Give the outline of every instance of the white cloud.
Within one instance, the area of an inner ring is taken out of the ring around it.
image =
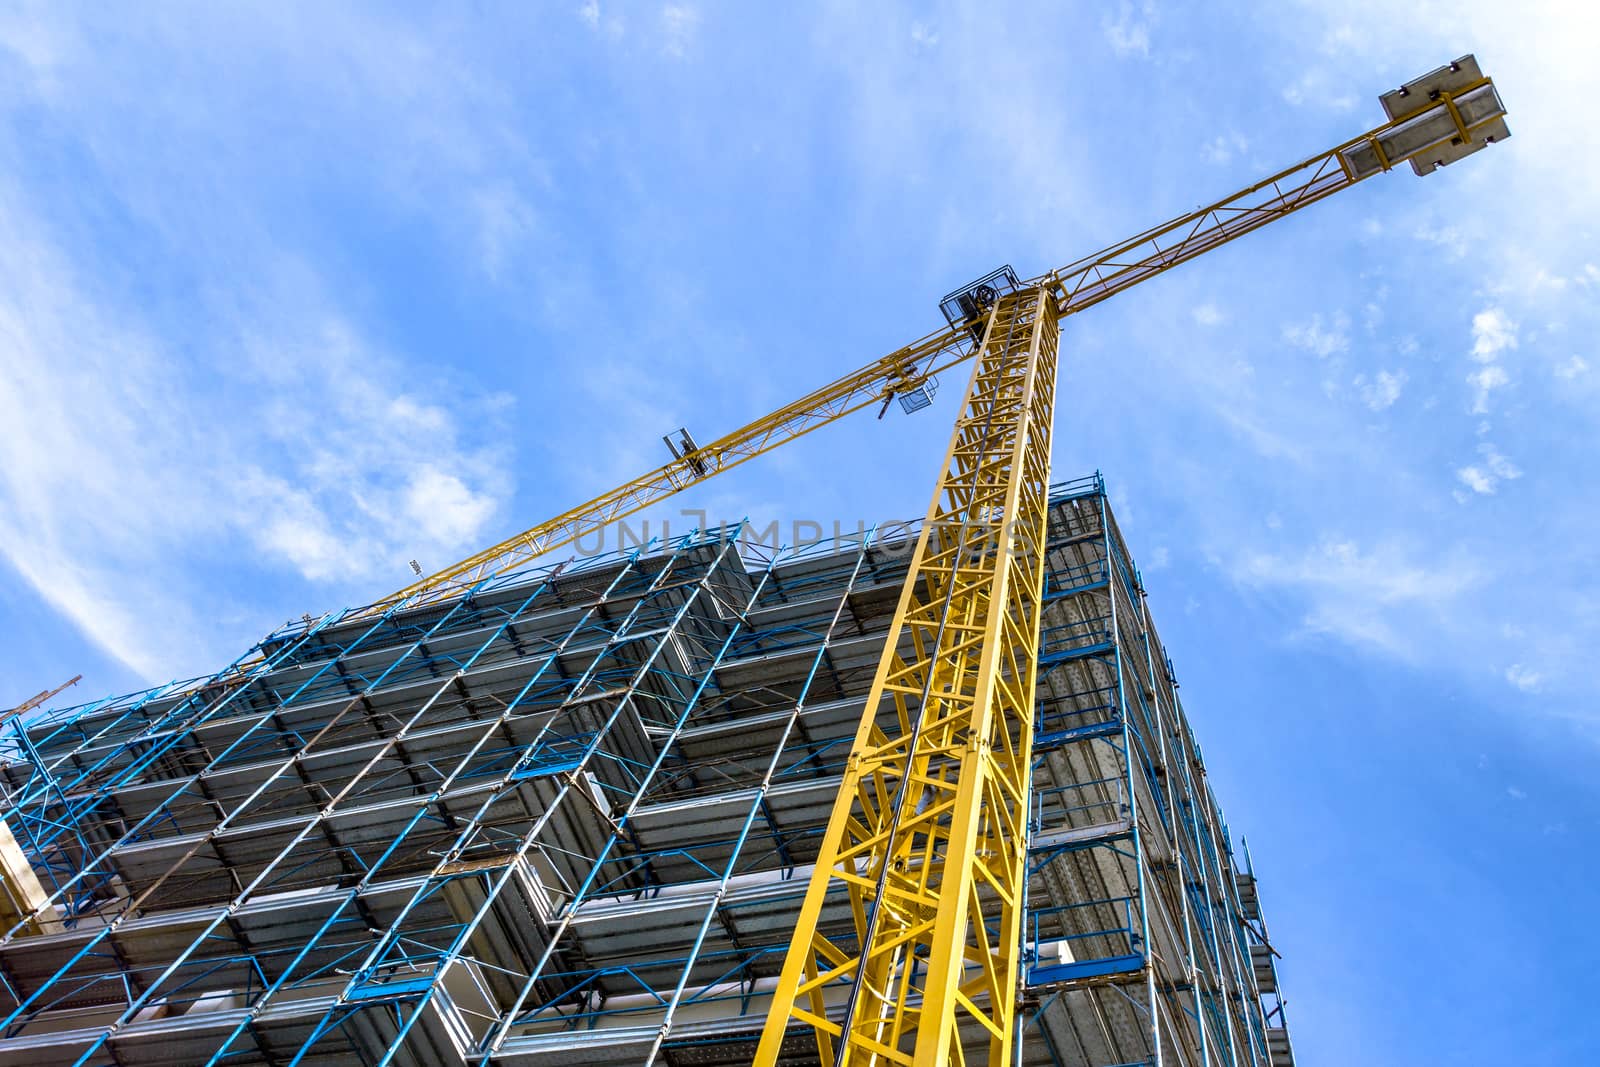
[[[1297,80],[1286,86],[1281,95],[1285,102],[1295,106],[1306,106],[1319,105],[1332,111],[1343,112],[1352,110],[1357,104],[1357,98],[1347,90],[1348,80],[1341,77],[1336,84],[1326,71],[1319,69],[1311,69],[1304,72]]]
[[[1577,355],[1573,355],[1565,362],[1557,367],[1554,372],[1557,377],[1566,380],[1571,380],[1576,378],[1587,371],[1589,366],[1586,360]]]
[[[1329,536],[1296,555],[1253,553],[1238,560],[1232,568],[1233,578],[1245,586],[1288,590],[1306,603],[1302,624],[1307,633],[1328,635],[1353,645],[1371,647],[1408,660],[1416,655],[1416,634],[1450,615],[1461,595],[1482,581],[1481,569],[1470,560],[1453,554],[1416,562],[1409,551],[1389,541],[1368,549],[1353,540]]]
[[[63,210],[57,190],[0,177],[0,494],[0,553],[38,593],[109,654],[152,681],[216,666],[289,612],[333,606],[405,584],[412,554],[446,564],[474,546],[512,482],[493,435],[506,415],[434,365],[415,366],[375,344],[295,247],[291,226],[266,211],[265,188],[301,179],[261,173],[263,161],[235,126],[235,101],[260,87],[243,77],[219,78],[214,96],[153,94],[132,111],[111,106],[131,59],[88,49],[67,28],[49,37],[56,88],[35,77],[0,104],[9,122],[46,115],[61,141],[92,153],[105,180],[92,191],[149,263],[176,264],[170,274],[131,281],[132,264],[103,262],[101,249]],[[517,239],[505,223],[519,217],[531,162],[492,106],[494,94],[418,40],[366,26],[340,41],[369,42],[323,67],[311,56],[271,84],[292,107],[300,91],[318,99],[318,128],[348,151],[327,154],[306,130],[281,151],[358,169],[370,198],[400,214],[422,203],[448,239],[497,240],[480,258],[505,260]],[[189,48],[190,20],[165,20],[151,26],[188,77],[211,83],[240,26],[219,23],[215,48]],[[300,58],[300,32],[273,38],[270,22],[251,29],[256,56]],[[474,206],[498,188],[508,190],[486,220]],[[396,86],[433,85],[421,100]]]
[[[1314,315],[1308,323],[1286,325],[1282,333],[1283,339],[1288,343],[1311,352],[1320,358],[1325,358],[1333,354],[1346,351],[1349,346],[1348,332],[1349,322],[1348,316],[1341,312],[1334,315],[1330,326],[1324,327],[1322,315]]]
[[[932,27],[924,23],[915,21],[911,24],[910,35],[913,43],[922,48],[930,48],[938,44],[939,35]]]
[[[1170,564],[1170,550],[1165,546],[1159,546],[1151,552],[1146,570],[1154,571],[1164,569]]]
[[[1219,165],[1228,163],[1236,155],[1241,155],[1247,151],[1249,146],[1248,140],[1237,132],[1227,134],[1220,134],[1204,144],[1201,150],[1202,156],[1207,162]]]
[[[672,58],[685,59],[695,40],[701,17],[697,8],[684,4],[666,4],[661,11],[661,27],[662,31],[661,46],[662,52]]]
[[[1379,300],[1366,303],[1363,307],[1362,319],[1364,328],[1371,334],[1376,334],[1384,319],[1385,313],[1381,300],[1387,296],[1386,290],[1379,293]]]
[[[1457,227],[1449,225],[1438,227],[1425,223],[1414,228],[1413,235],[1416,239],[1434,244],[1444,249],[1454,258],[1463,258],[1469,250],[1469,245],[1465,237]]]
[[[1338,56],[1367,50],[1366,37],[1352,25],[1348,23],[1341,23],[1330,26],[1324,34],[1320,43],[1321,50],[1325,55]]]
[[[1479,450],[1485,457],[1485,463],[1495,476],[1503,480],[1511,480],[1521,477],[1522,471],[1498,452],[1492,444],[1484,443],[1479,446]]]
[[[1117,55],[1148,57],[1150,48],[1150,32],[1154,14],[1153,5],[1147,1],[1137,7],[1129,0],[1119,0],[1115,16],[1107,15],[1102,18],[1102,30],[1105,38]]]
[[[604,32],[607,37],[613,40],[621,39],[625,31],[625,21],[622,15],[615,13],[603,16],[599,0],[584,0],[576,10],[580,20],[591,29]]]
[[[1474,397],[1471,412],[1475,414],[1486,414],[1489,410],[1489,400],[1493,392],[1509,384],[1509,377],[1503,368],[1497,364],[1489,364],[1469,374],[1465,381],[1474,388]]]
[[[1518,431],[1517,458],[1533,470],[1578,454],[1593,436],[1594,407],[1578,388],[1595,380],[1593,371],[1573,367],[1573,380],[1560,377],[1575,351],[1598,368],[1593,352],[1574,339],[1591,336],[1600,264],[1594,257],[1591,220],[1600,208],[1595,183],[1572,180],[1600,163],[1600,140],[1579,137],[1561,154],[1517,156],[1499,146],[1449,169],[1462,196],[1448,205],[1428,197],[1381,215],[1389,239],[1430,243],[1387,264],[1363,263],[1362,278],[1397,286],[1385,331],[1411,331],[1423,341],[1417,358],[1400,364],[1412,375],[1405,400],[1421,406],[1437,394],[1442,415],[1452,402],[1477,411],[1454,431],[1437,419],[1409,428],[1406,450],[1425,461],[1440,437],[1470,431],[1492,409],[1498,436]],[[1508,458],[1470,450],[1438,469],[1463,499],[1488,502],[1484,489],[1517,499],[1517,507],[1480,508],[1467,523],[1408,505],[1424,475],[1406,457],[1388,456],[1364,468],[1371,477],[1390,467],[1393,492],[1336,492],[1341,510],[1358,501],[1382,501],[1366,516],[1375,528],[1409,531],[1417,540],[1417,561],[1434,560],[1463,543],[1484,563],[1484,582],[1456,602],[1457,615],[1439,614],[1404,635],[1426,649],[1428,669],[1454,668],[1472,689],[1486,682],[1507,689],[1534,674],[1557,715],[1594,723],[1593,693],[1576,681],[1596,641],[1596,582],[1571,534],[1592,525],[1596,494],[1570,479],[1507,482],[1497,474]],[[1477,54],[1506,95],[1513,134],[1560,138],[1561,102],[1584,94],[1593,78],[1584,58],[1594,35],[1575,31],[1594,22],[1590,5],[1553,4],[1509,5],[1472,0],[1451,8],[1453,27],[1480,42],[1499,42]],[[1297,69],[1317,72],[1310,84],[1355,87],[1365,109],[1372,101],[1350,77],[1350,60],[1318,59],[1317,41],[1352,24],[1366,37],[1361,62],[1403,80],[1454,54],[1449,31],[1441,31],[1436,5],[1401,7],[1372,0],[1313,0],[1273,38]],[[1541,651],[1536,663],[1524,651],[1507,654],[1502,619],[1527,630],[1525,645]],[[1436,293],[1425,311],[1400,286],[1404,276]],[[1555,568],[1574,583],[1551,595],[1538,576]],[[1518,367],[1519,351],[1542,358],[1539,383]],[[1451,314],[1457,316],[1456,345],[1448,343]],[[1568,403],[1551,404],[1551,394],[1569,394]],[[1506,662],[1522,660],[1507,678]]]
[[[1505,672],[1505,678],[1513,686],[1525,692],[1536,692],[1540,689],[1543,679],[1541,674],[1524,666],[1518,662],[1507,668]]]
[[[1484,442],[1477,447],[1482,458],[1479,464],[1466,466],[1457,471],[1458,480],[1473,492],[1482,495],[1493,495],[1501,482],[1518,479],[1522,476],[1522,471],[1513,463],[1497,450],[1493,444]]]
[[[1525,800],[1527,795],[1525,791],[1515,786],[1506,786],[1506,792],[1507,796],[1514,800]]]
[[[446,545],[468,544],[473,542],[496,509],[496,501],[489,494],[472,491],[457,475],[443,471],[430,464],[415,471],[404,491],[404,512],[422,535],[422,541]]]
[[[8,52],[24,66],[39,88],[53,94],[59,87],[59,75],[63,60],[76,45],[68,28],[50,19],[34,17],[38,14],[25,6],[13,5],[0,10],[0,51]]]
[[[535,218],[533,209],[515,188],[505,183],[482,186],[473,193],[472,203],[476,220],[479,261],[486,274],[498,280],[510,256],[535,230]]]
[[[461,447],[458,414],[393,390],[394,367],[336,319],[308,338],[251,320],[246,341],[214,335],[209,343],[236,355],[219,388],[205,365],[186,365],[128,309],[103,307],[99,296],[77,284],[69,261],[0,196],[0,227],[11,235],[0,252],[0,420],[9,430],[0,436],[0,550],[24,578],[107,652],[150,680],[194,672],[260,633],[259,610],[230,602],[240,578],[289,567],[310,582],[336,582],[341,589],[396,585],[406,556],[424,550],[453,559],[476,539],[510,481],[493,455]],[[219,589],[190,560],[218,556],[229,581]],[[215,618],[242,614],[243,631],[223,633]]]
[[[370,562],[364,563],[361,553],[342,541],[331,529],[329,518],[320,511],[308,495],[295,493],[283,487],[281,493],[271,500],[269,509],[264,509],[261,523],[253,530],[253,537],[261,548],[288,561],[308,580],[317,581],[333,578],[353,570],[370,571]]]
[[[1479,494],[1493,494],[1496,482],[1483,470],[1475,466],[1466,466],[1457,471],[1458,479],[1472,491]]]
[[[1485,363],[1493,361],[1501,351],[1518,347],[1517,326],[1499,307],[1491,307],[1479,312],[1474,316],[1472,326],[1474,340],[1472,356],[1475,360]]]
[[[1219,325],[1225,321],[1225,317],[1220,309],[1210,302],[1195,307],[1192,312],[1193,319],[1199,325],[1209,327]]]
[[[1374,412],[1390,408],[1399,398],[1408,379],[1406,372],[1402,370],[1394,371],[1380,370],[1370,382],[1365,375],[1358,375],[1353,382],[1367,406]]]

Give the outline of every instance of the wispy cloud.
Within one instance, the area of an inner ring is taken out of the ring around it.
[[[1443,248],[1454,258],[1463,258],[1469,249],[1468,240],[1458,227],[1451,225],[1436,226],[1428,223],[1422,223],[1414,229],[1413,236],[1420,240],[1425,241]]]
[[[1248,150],[1249,142],[1245,137],[1236,133],[1219,134],[1203,145],[1201,154],[1207,162],[1219,165],[1228,163],[1237,155],[1241,155]]]
[[[1358,99],[1347,90],[1348,82],[1341,78],[1336,81],[1326,69],[1314,68],[1306,71],[1282,90],[1282,98],[1291,105],[1321,108],[1341,112],[1353,111]]]
[[[164,340],[74,281],[71,262],[9,204],[0,213],[8,238],[0,252],[1,411],[9,432],[0,437],[0,551],[47,598],[120,661],[152,679],[199,668],[254,634],[193,625],[192,633],[215,634],[227,644],[183,645],[182,627],[201,604],[215,617],[239,611],[232,599],[237,577],[286,565],[309,581],[335,581],[345,589],[388,574],[396,586],[406,557],[428,553],[441,565],[478,537],[510,483],[494,453],[461,448],[457,414],[397,389],[398,369],[335,321],[314,337],[297,338],[252,322],[255,337],[213,338],[247,357],[216,383],[183,369]],[[218,555],[215,566],[235,579],[207,594],[187,557]]]
[[[1473,401],[1471,409],[1472,414],[1487,414],[1490,410],[1490,400],[1493,393],[1509,384],[1510,379],[1504,368],[1497,364],[1489,364],[1469,373],[1466,378],[1467,383],[1473,388]]]
[[[697,8],[687,4],[669,3],[662,8],[660,19],[661,23],[661,50],[667,56],[678,59],[685,59],[694,46],[702,16]]]
[[[1484,442],[1477,447],[1482,459],[1477,463],[1461,467],[1457,472],[1458,481],[1473,493],[1481,495],[1493,495],[1502,482],[1522,477],[1522,471],[1496,449],[1492,443]],[[1457,499],[1464,501],[1468,497],[1458,493]]]
[[[1367,407],[1375,412],[1384,410],[1394,405],[1399,399],[1409,378],[1405,371],[1380,370],[1370,380],[1364,375],[1358,375],[1353,382]]]
[[[1421,559],[1392,541],[1365,547],[1350,539],[1328,536],[1299,554],[1253,553],[1238,559],[1232,569],[1234,579],[1249,587],[1290,591],[1308,603],[1302,622],[1306,633],[1329,635],[1352,644],[1370,647],[1407,660],[1417,656],[1416,623],[1425,620],[1432,626],[1448,614],[1463,594],[1483,581],[1482,569],[1469,558],[1456,554],[1437,559]]]
[[[603,32],[612,41],[621,40],[626,29],[626,22],[624,17],[608,6],[609,14],[603,12],[599,0],[584,0],[577,9],[578,18],[591,30]]]
[[[1118,55],[1147,57],[1150,51],[1152,26],[1154,21],[1154,6],[1148,0],[1136,6],[1131,0],[1119,0],[1114,14],[1106,14],[1102,20],[1102,31],[1107,42]]]
[[[1511,685],[1525,692],[1536,692],[1540,689],[1543,679],[1541,674],[1519,663],[1515,663],[1505,670],[1505,678]]]
[[[1285,326],[1282,333],[1283,339],[1290,344],[1308,351],[1321,358],[1346,351],[1349,347],[1349,318],[1345,313],[1339,312],[1333,315],[1329,325],[1325,326],[1321,314],[1314,315],[1308,322]]]
[[[50,49],[35,48],[34,72],[8,100],[1,149],[18,162],[11,124],[48,119],[63,143],[79,143],[101,160],[106,180],[90,190],[92,209],[120,217],[146,258],[135,267],[110,259],[52,183],[30,184],[18,165],[0,193],[0,422],[0,552],[26,581],[111,655],[152,680],[216,666],[280,620],[284,601],[317,611],[404,584],[412,555],[445,565],[477,543],[512,486],[507,460],[491,437],[505,411],[499,399],[449,379],[437,366],[416,366],[380,343],[301,253],[290,214],[260,196],[291,177],[269,173],[231,127],[229,96],[250,92],[240,77],[219,84],[216,100],[150,94],[125,122],[103,89],[118,78],[122,53],[91,50],[67,20],[43,18]],[[388,125],[350,127],[381,174],[369,194],[403,212],[428,189],[440,225],[480,242],[479,257],[504,265],[528,212],[504,173],[480,165],[482,142],[433,124],[479,91],[426,50],[399,49],[442,90],[425,107],[405,103]],[[350,90],[340,77],[368,78],[381,99],[398,72],[359,50],[343,66],[273,68],[289,82],[326,77],[318,121],[337,128]],[[189,63],[225,62],[182,43],[188,23],[157,21],[151,31]],[[261,26],[252,47],[294,52]],[[169,314],[160,294],[183,291],[180,312]],[[511,169],[528,161],[512,147],[503,158]],[[390,139],[397,128],[415,136],[402,147]],[[484,213],[485,190],[506,189]],[[224,52],[230,24],[212,42]]]
[[[1588,363],[1582,356],[1574,355],[1556,367],[1554,372],[1557,378],[1569,381],[1575,379],[1586,372],[1590,368]]]

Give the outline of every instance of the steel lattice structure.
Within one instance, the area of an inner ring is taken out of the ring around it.
[[[49,1067],[83,1064],[748,1064],[755,1055],[921,534],[898,526],[801,549],[774,550],[726,529],[510,574],[462,602],[394,611],[377,627],[355,613],[277,632],[251,652],[267,665],[241,685],[174,686],[65,710],[2,735],[8,818],[51,898],[51,929],[13,928],[0,947],[0,1058]],[[1031,747],[1015,1029],[1022,1062],[1038,1066],[1139,1063],[1287,1065],[1288,1040],[1253,876],[1233,851],[1132,564],[1096,477],[1054,487],[1047,512]],[[818,928],[848,940],[856,927],[848,892],[838,884],[825,896]],[[955,1027],[969,1063],[989,1056],[993,1034],[970,1016]],[[814,1062],[817,1049],[804,1025],[787,1032],[782,1063]],[[877,729],[899,729],[894,700],[878,702]],[[908,663],[915,647],[908,633],[896,645]]]
[[[72,708],[0,719],[0,1061],[66,1067],[106,1064],[788,1064],[1293,1065],[1274,961],[1251,867],[1237,862],[1129,555],[1096,478],[1047,488],[1060,319],[1405,160],[1421,174],[1507,136],[1496,91],[1469,56],[1385,96],[1386,124],[1221,201],[1029,282],[1003,268],[945,298],[946,327],[672,463],[373,604],[281,630],[211,677]],[[814,549],[751,546],[738,525],[552,566],[542,556],[646,505],[870,404],[925,406],[936,374],[975,357],[975,366],[928,515],[913,536],[876,531]]]
[[[940,1064],[949,1057],[961,1016],[972,1017],[992,1033],[990,1061],[1003,1059],[1012,1042],[1022,911],[1035,661],[1039,630],[1058,328],[1045,289],[1037,288],[1002,296],[992,310],[938,486],[918,543],[800,917],[795,942],[810,949],[790,954],[757,1062],[775,1062],[791,1017],[817,1028],[824,1058],[843,1064],[881,1061]],[[817,927],[824,900],[836,883],[848,893],[854,928],[843,939]],[[848,989],[842,1021],[828,1018],[827,986],[839,981]],[[878,705],[892,700],[891,729],[878,727]],[[923,1005],[954,1003],[960,1011],[925,1015]],[[938,1032],[923,1033],[925,1016]],[[913,653],[898,654],[907,639]]]

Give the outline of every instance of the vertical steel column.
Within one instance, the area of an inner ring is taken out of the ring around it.
[[[969,1019],[990,1033],[990,1062],[1002,1062],[1012,1039],[1021,936],[1035,679],[1046,533],[1050,443],[1058,330],[1054,309],[1043,289],[1008,294],[993,309],[943,470],[920,536],[757,1052],[757,1064],[774,1065],[791,1022],[813,1028],[822,1061],[839,1065],[883,1062],[933,1067],[963,1060],[957,1026]],[[847,893],[854,923],[838,931],[821,923],[824,902],[835,887]],[[885,698],[892,698],[893,717],[882,727],[877,714]],[[829,993],[841,982],[849,987],[842,1004],[829,1005]]]
[[[837,603],[821,636],[800,693],[773,750],[760,783],[745,814],[736,845],[726,863],[698,927],[691,951],[685,962],[672,994],[657,1036],[644,1062],[653,1065],[669,1035],[689,979],[712,924],[718,913],[751,831],[765,804],[774,779],[779,772],[789,737],[795,732],[805,708],[807,695],[820,667],[826,658],[836,630],[845,614],[872,542],[870,536],[863,538],[858,546],[854,563],[840,592]],[[775,559],[769,568],[768,575],[781,561]],[[750,612],[758,599],[752,595]]]
[[[1121,725],[1124,778],[1132,837],[1140,927],[1138,952],[1145,981],[1150,1028],[1152,1067],[1163,1067],[1164,1060],[1159,1021],[1156,1011],[1155,962],[1151,955],[1151,947],[1146,873],[1148,859],[1145,853],[1135,773],[1136,760],[1142,762],[1134,734],[1127,700],[1123,641],[1118,603],[1119,578],[1125,589],[1127,577],[1119,536],[1109,519],[1106,495],[1103,490],[1099,495],[1101,531],[1104,546],[1118,717]]]

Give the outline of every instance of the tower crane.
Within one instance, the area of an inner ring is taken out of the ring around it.
[[[928,405],[938,374],[972,360],[974,365],[775,991],[754,1061],[762,1067],[790,1061],[812,1036],[823,1067],[899,1064],[932,1067],[964,1062],[959,1030],[988,1034],[990,1063],[1004,1063],[1018,1036],[1015,1017],[1023,936],[1035,660],[1039,636],[1059,321],[1242,235],[1406,162],[1421,176],[1509,136],[1497,91],[1470,54],[1382,95],[1385,123],[1221,199],[1056,270],[1023,280],[1005,266],[946,296],[943,327],[703,446],[684,433],[669,463],[367,606],[357,616],[468,594],[482,583],[853,412],[898,401],[908,412]]]
[[[862,408],[927,407],[938,375],[970,361],[972,370],[820,848],[754,1059],[765,1067],[815,1052],[823,1067],[940,1066],[963,1062],[961,1032],[989,1041],[988,1063],[1005,1063],[1017,1039],[1016,1002],[1021,975],[1036,656],[1039,640],[1054,398],[1061,320],[1262,226],[1406,162],[1421,176],[1509,136],[1501,99],[1470,55],[1383,94],[1384,123],[1233,194],[1058,269],[1024,279],[1005,266],[948,295],[940,305],[946,323],[929,334],[703,446],[684,433],[669,463],[343,617],[348,620],[471,594],[490,579]]]

